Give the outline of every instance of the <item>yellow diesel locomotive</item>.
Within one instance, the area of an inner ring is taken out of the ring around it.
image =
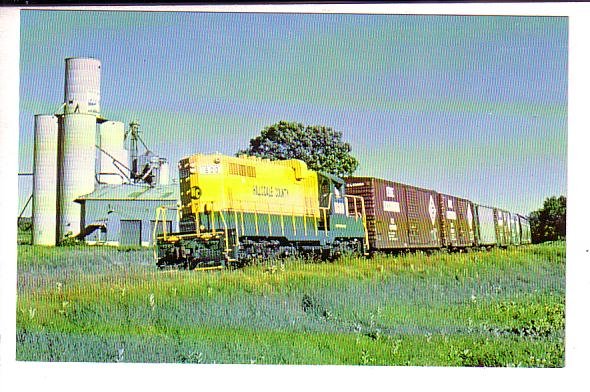
[[[363,197],[346,195],[345,181],[335,176],[311,170],[300,160],[273,161],[249,156],[232,157],[220,154],[198,154],[182,159],[179,164],[180,198],[180,230],[177,234],[164,232],[157,236],[156,251],[157,263],[160,268],[171,266],[190,268],[222,268],[231,265],[242,265],[256,260],[279,257],[309,255],[326,259],[334,259],[344,252],[368,252],[368,242]]]

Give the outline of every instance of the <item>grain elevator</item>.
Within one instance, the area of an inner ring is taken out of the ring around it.
[[[114,234],[128,239],[130,234],[121,229],[120,220],[138,221],[145,226],[149,226],[150,209],[154,209],[154,198],[149,198],[149,207],[145,208],[146,197],[128,198],[130,194],[157,194],[155,201],[161,205],[176,207],[179,197],[170,184],[167,160],[149,151],[139,156],[137,149],[138,139],[145,146],[139,135],[138,121],[132,121],[126,131],[124,122],[105,119],[101,113],[101,62],[93,58],[65,58],[64,100],[59,113],[35,116],[34,127],[33,182],[33,240],[33,244],[52,246],[60,243],[69,238],[81,239],[93,243],[107,243],[96,239],[96,231],[109,234],[109,244],[118,245],[122,242]],[[126,242],[148,245],[151,237],[146,230],[139,230],[140,239]],[[107,216],[120,215],[116,229],[109,226]],[[123,204],[117,202],[116,195],[125,195]],[[97,202],[108,196],[109,203]],[[116,211],[115,205],[119,205],[122,211]],[[133,216],[141,210],[141,217]]]

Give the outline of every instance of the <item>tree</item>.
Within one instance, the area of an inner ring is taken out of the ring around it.
[[[326,126],[305,126],[300,123],[281,121],[279,123],[269,126],[262,130],[260,135],[250,140],[250,145],[248,149],[239,151],[236,155],[244,154],[256,156],[273,160],[299,159],[305,162],[310,169],[329,173],[342,177],[352,175],[358,165],[358,161],[350,154],[351,146],[347,143],[342,141],[342,133]]]
[[[532,241],[536,243],[559,240],[565,240],[566,236],[566,203],[567,201],[565,196],[552,196],[545,200],[542,208],[530,214],[530,218]]]

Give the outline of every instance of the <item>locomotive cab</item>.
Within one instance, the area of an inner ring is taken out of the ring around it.
[[[348,215],[348,209],[345,200],[345,182],[338,177],[327,173],[320,172],[318,175],[318,185],[320,198],[319,201],[320,210],[326,213],[320,215],[319,226],[317,227],[321,230],[330,230],[334,228],[329,224],[333,214],[344,215]]]
[[[365,254],[368,250],[368,239],[366,229],[366,223],[364,209],[364,201],[362,197],[355,196],[346,194],[346,184],[344,180],[328,173],[318,172],[318,181],[320,200],[320,208],[321,212],[318,224],[319,230],[325,231],[326,235],[332,238],[332,246],[337,249],[337,253],[344,251],[353,251]],[[359,239],[359,233],[362,234]]]

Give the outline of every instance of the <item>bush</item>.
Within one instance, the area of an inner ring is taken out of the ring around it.
[[[545,200],[542,208],[530,214],[531,234],[533,243],[539,243],[548,241],[565,240],[566,236],[566,208],[567,200],[565,196],[561,196],[557,197],[553,196]]]

